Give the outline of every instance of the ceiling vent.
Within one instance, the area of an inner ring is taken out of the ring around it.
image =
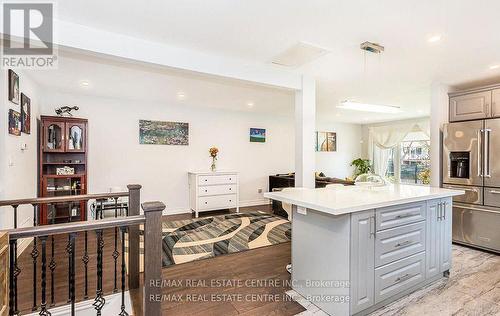
[[[298,67],[306,64],[330,52],[330,51],[324,48],[306,43],[302,42],[299,42],[274,58],[271,62],[278,65],[289,67]]]
[[[360,44],[360,48],[365,51],[378,54],[382,53],[384,50],[384,46],[379,45],[381,44],[369,42],[368,41]]]

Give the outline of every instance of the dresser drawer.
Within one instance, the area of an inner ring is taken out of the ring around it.
[[[225,195],[207,196],[198,198],[198,207],[200,210],[213,209],[224,209],[229,208],[236,207],[236,198],[237,200],[236,194],[228,194],[230,195]]]
[[[426,228],[425,221],[402,226],[382,231],[376,234],[375,251],[375,266],[378,267],[412,255],[424,251],[425,249]]]
[[[201,186],[209,185],[230,184],[235,184],[237,179],[237,175],[235,174],[229,174],[227,175],[209,175],[199,176],[198,185]]]
[[[491,188],[485,187],[484,190],[484,205],[488,206],[499,207],[500,207],[500,189],[496,188]]]
[[[404,225],[421,221],[425,220],[425,214],[426,206],[425,202],[421,203],[417,203],[402,205],[394,206],[376,210],[376,230],[378,231]]]
[[[379,268],[375,269],[375,303],[378,303],[405,290],[414,286],[425,280],[425,252],[420,253],[412,256],[392,263]]]
[[[232,194],[237,192],[237,188],[236,184],[228,185],[222,185],[202,186],[198,187],[198,195],[201,196],[219,195],[224,194]]]

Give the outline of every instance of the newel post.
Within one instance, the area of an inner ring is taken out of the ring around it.
[[[144,315],[153,316],[161,316],[161,301],[162,289],[161,285],[162,269],[162,212],[166,206],[161,202],[149,202],[141,204],[145,215],[144,236],[144,291],[143,300]]]
[[[129,265],[128,278],[128,284],[130,289],[134,289],[139,288],[139,258],[140,254],[139,239],[139,228],[136,224],[135,226],[129,226],[128,243],[128,251],[129,255],[128,260]],[[140,215],[140,190],[142,186],[138,184],[131,184],[127,186],[129,193],[129,197],[128,216]]]

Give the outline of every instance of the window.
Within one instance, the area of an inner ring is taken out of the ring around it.
[[[411,132],[396,146],[390,150],[387,165],[386,178],[395,183],[418,184],[430,184],[430,141],[428,136],[421,132]]]

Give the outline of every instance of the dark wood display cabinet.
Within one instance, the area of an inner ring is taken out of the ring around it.
[[[39,159],[39,197],[50,197],[87,194],[87,119],[68,117],[41,116],[40,122]],[[87,201],[81,201],[76,203],[61,203],[42,206],[40,214],[40,224],[48,224],[75,221],[86,220]]]

